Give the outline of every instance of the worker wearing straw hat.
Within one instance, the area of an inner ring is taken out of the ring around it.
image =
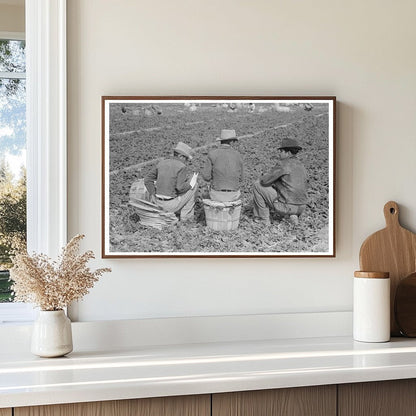
[[[280,219],[287,218],[293,223],[298,224],[298,218],[306,208],[307,198],[306,190],[307,178],[306,170],[302,163],[297,157],[298,152],[303,149],[296,140],[288,138],[284,138],[278,150],[278,160],[271,172],[262,176],[254,183],[253,190],[253,208],[254,220],[266,224],[270,224],[269,208],[274,209]]]
[[[232,147],[238,142],[235,130],[223,129],[220,136],[216,140],[220,143],[218,148],[214,149],[209,152],[203,168],[201,174],[204,180],[210,183],[210,198],[215,201],[224,202],[235,201],[239,199],[241,195],[240,189],[243,178],[243,161],[239,151]]]
[[[149,193],[150,201],[156,204],[165,212],[172,212],[178,215],[181,221],[191,220],[194,218],[195,196],[198,185],[196,172],[192,175],[188,169],[187,165],[192,158],[192,148],[183,142],[179,142],[173,150],[173,157],[161,161],[148,173],[144,179],[145,185]]]

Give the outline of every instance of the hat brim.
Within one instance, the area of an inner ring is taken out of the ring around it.
[[[186,157],[190,160],[192,160],[192,156],[180,150],[176,149],[174,149],[175,152],[181,155]]]
[[[223,141],[238,141],[238,139],[236,135],[235,137],[225,138],[218,137],[217,136],[216,141],[222,142]]]
[[[300,146],[286,146],[285,147],[281,147],[277,148],[280,150],[281,149],[293,149],[302,150],[302,147]]]

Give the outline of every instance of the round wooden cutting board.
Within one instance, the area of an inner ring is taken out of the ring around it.
[[[391,301],[391,335],[396,336],[400,335],[400,331],[395,321],[394,310],[394,302],[397,288],[400,281],[407,276],[416,271],[416,234],[402,227],[399,221],[399,208],[397,202],[392,201],[385,203],[384,210],[384,214],[386,222],[386,228],[376,232],[368,237],[362,244],[359,257],[360,267],[361,271],[381,271],[390,273],[391,289],[390,299]]]
[[[416,271],[400,281],[397,287],[394,306],[396,322],[402,334],[409,337],[416,337]]]

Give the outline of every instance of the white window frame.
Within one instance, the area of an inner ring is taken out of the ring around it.
[[[66,66],[66,0],[25,0],[26,39],[27,109],[27,238],[29,252],[41,252],[55,258],[67,241],[67,89]],[[8,322],[33,320],[33,308],[17,304],[1,304],[1,307]]]

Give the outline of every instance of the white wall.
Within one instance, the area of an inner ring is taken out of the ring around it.
[[[416,26],[414,22],[416,3],[412,0],[402,0],[398,3],[385,0],[353,0],[348,2],[329,0],[299,1],[239,0],[163,0],[158,2],[130,0],[70,0],[68,4],[68,34],[69,218],[69,237],[79,232],[87,234],[83,248],[93,249],[100,258],[101,228],[101,165],[100,96],[105,95],[336,95],[338,100],[337,123],[337,255],[335,259],[137,259],[98,260],[93,264],[113,267],[113,274],[104,276],[87,297],[71,313],[81,321],[111,319],[233,314],[278,313],[352,310],[352,272],[358,268],[359,245],[367,235],[384,226],[383,206],[389,199],[400,203],[402,224],[416,231],[416,147],[415,143],[416,85]]]

